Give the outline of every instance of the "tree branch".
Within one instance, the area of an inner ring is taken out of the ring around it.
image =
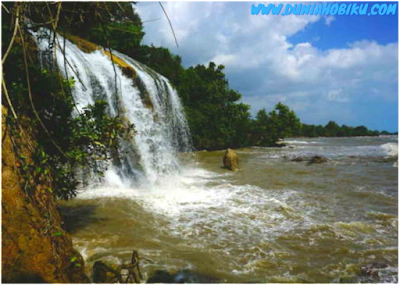
[[[178,48],[179,48],[179,47],[176,36],[175,37],[175,33],[171,22],[168,16],[168,15],[165,10],[161,2],[159,2],[160,5],[164,13],[165,14],[168,21],[174,37],[175,41],[176,44]]]
[[[16,3],[15,5],[16,7],[16,16],[14,26],[13,36],[12,37],[9,45],[3,57],[2,61],[2,65],[3,65],[9,53],[10,52],[14,42],[17,32],[17,28],[19,20],[20,5]]]

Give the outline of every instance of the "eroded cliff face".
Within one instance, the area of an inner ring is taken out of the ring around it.
[[[31,149],[35,147],[33,132],[27,127],[18,130],[21,136],[11,136],[10,127],[6,124],[7,116],[7,109],[2,106],[2,282],[9,282],[85,283],[89,281],[84,272],[84,265],[83,260],[79,253],[73,249],[71,238],[67,234],[62,228],[62,221],[56,207],[54,198],[45,182],[41,185],[37,185],[35,191],[29,194],[23,189],[23,179],[20,174],[19,168],[21,166],[15,151],[15,144],[29,161],[31,153]]]

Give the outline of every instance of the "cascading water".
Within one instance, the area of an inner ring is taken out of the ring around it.
[[[122,161],[117,165],[111,165],[105,177],[117,178],[116,174],[123,184],[144,181],[154,183],[162,176],[175,173],[180,169],[178,155],[178,151],[187,151],[191,150],[189,129],[183,111],[178,95],[167,79],[144,65],[123,54],[113,51],[112,54],[122,60],[136,72],[136,78],[126,76],[118,64],[113,65],[110,57],[101,49],[86,54],[73,43],[59,35],[56,36],[56,47],[53,52],[48,39],[54,36],[46,29],[41,29],[37,32],[32,32],[39,48],[39,56],[43,66],[55,63],[65,78],[74,77],[76,82],[73,90],[73,94],[77,107],[77,112],[82,111],[84,107],[98,100],[104,100],[108,102],[110,116],[115,116],[119,115],[134,124],[137,134],[132,141],[123,141],[119,150],[119,154]],[[47,37],[42,36],[47,33]]]

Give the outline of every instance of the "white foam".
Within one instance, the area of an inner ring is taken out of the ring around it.
[[[119,175],[118,176],[114,168],[113,167],[111,168],[105,172],[104,176],[104,184],[112,187],[113,186],[117,188],[123,188],[126,186]]]
[[[186,238],[191,243],[195,243],[198,248],[208,248],[211,244],[230,243],[234,241],[233,236],[239,236],[244,239],[257,243],[260,239],[271,238],[284,231],[294,229],[299,222],[306,222],[307,218],[295,215],[296,211],[288,200],[293,200],[292,195],[297,195],[295,191],[289,190],[269,190],[250,185],[236,185],[227,182],[222,179],[225,175],[212,172],[197,168],[187,168],[179,175],[165,176],[155,184],[146,184],[136,187],[120,187],[120,180],[112,186],[109,185],[80,192],[77,199],[99,199],[106,198],[131,199],[153,214],[164,216],[168,222],[166,230],[172,235]],[[297,217],[288,220],[288,215]],[[235,246],[231,245],[227,249],[232,250]],[[307,216],[304,210],[302,215]],[[112,178],[116,176],[107,175]]]
[[[315,144],[318,142],[312,141],[308,141],[292,140],[284,140],[285,143],[294,144]]]
[[[380,146],[385,152],[387,156],[398,156],[398,144],[396,143],[386,143]]]

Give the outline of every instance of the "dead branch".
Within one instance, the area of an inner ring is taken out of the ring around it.
[[[1,4],[3,8],[4,8],[7,13],[11,13],[10,12],[7,8],[2,2]]]

